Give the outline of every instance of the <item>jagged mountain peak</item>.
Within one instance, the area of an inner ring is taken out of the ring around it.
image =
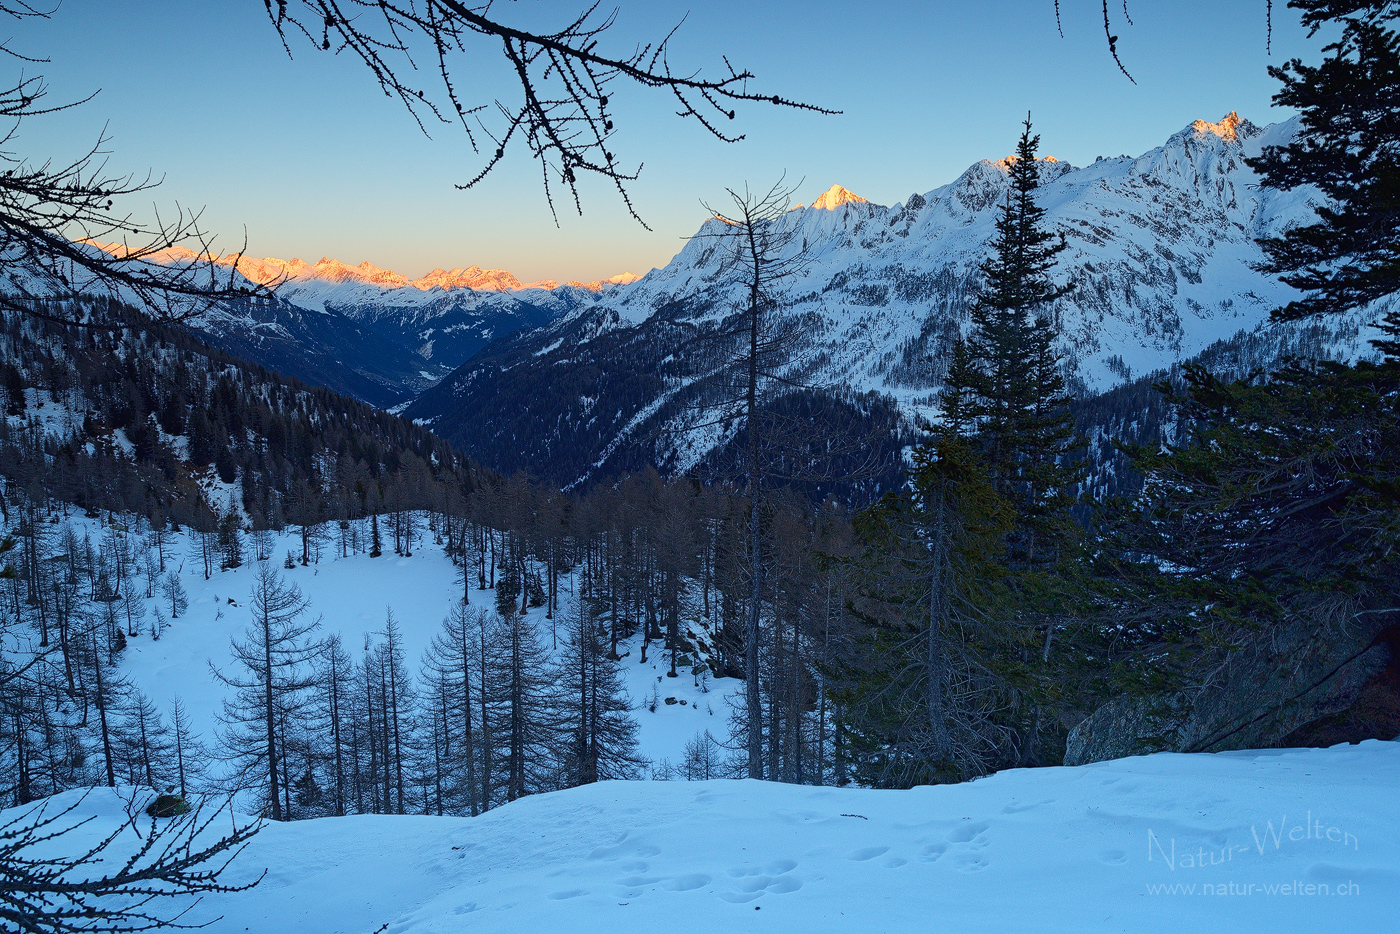
[[[1189,128],[1199,137],[1208,134],[1216,136],[1229,142],[1235,142],[1242,138],[1249,138],[1261,132],[1258,127],[1246,119],[1241,117],[1233,110],[1219,121],[1214,123],[1201,119],[1194,120]]]
[[[598,293],[615,286],[628,285],[639,280],[644,277],[629,272],[625,272],[604,279],[587,282],[576,280],[568,280],[565,285]]]
[[[816,209],[832,210],[845,204],[852,203],[868,203],[867,199],[855,194],[839,184],[833,184],[828,190],[821,195],[812,203],[811,208]]]
[[[239,272],[252,281],[277,288],[290,287],[288,298],[296,303],[305,286],[348,286],[367,285],[383,291],[411,289],[421,292],[467,289],[478,292],[513,292],[532,289],[557,290],[562,284],[552,278],[523,282],[509,271],[473,265],[446,270],[439,267],[415,280],[393,270],[381,268],[367,260],[353,266],[326,255],[313,264],[296,257],[286,260],[275,257],[258,258],[234,253],[215,260],[225,266],[237,262]],[[640,277],[628,272],[589,282],[570,280],[565,285],[598,293],[613,287],[637,281]],[[179,262],[193,258],[195,254],[178,246],[151,258],[158,262]],[[112,253],[123,249],[117,244],[93,244]]]
[[[1009,172],[1010,166],[1020,158],[1013,153],[991,163],[998,168],[1004,173]],[[1054,156],[1047,155],[1042,157],[1038,157],[1033,161],[1043,163],[1045,167],[1058,167],[1062,166],[1071,167],[1066,163]]]

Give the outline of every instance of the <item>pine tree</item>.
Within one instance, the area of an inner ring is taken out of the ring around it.
[[[1056,333],[1049,315],[1050,305],[1070,289],[1054,285],[1050,273],[1066,242],[1046,229],[1045,212],[1035,201],[1041,164],[1036,155],[1040,136],[1032,136],[1029,116],[1008,169],[1010,187],[996,223],[993,253],[981,266],[984,286],[971,310],[972,330],[965,347],[956,344],[942,401],[948,426],[974,436],[989,465],[996,492],[1016,504],[1021,520],[1010,538],[1013,559],[1029,564],[1043,563],[1056,540],[1067,532],[1068,506],[1080,474],[1068,457],[1076,443],[1059,355],[1054,348]]]
[[[561,728],[569,738],[566,767],[569,784],[586,784],[598,781],[634,778],[638,774],[640,763],[637,756],[637,724],[630,715],[631,703],[627,695],[620,661],[611,657],[605,637],[588,602],[580,598],[568,621],[564,647],[559,659],[556,683],[560,688]]]
[[[230,640],[235,670],[227,674],[210,665],[215,678],[235,693],[224,701],[220,719],[224,729],[220,737],[226,756],[237,767],[232,779],[239,788],[258,789],[273,820],[291,819],[287,739],[288,721],[300,719],[315,680],[308,666],[321,649],[308,638],[320,622],[302,620],[309,604],[295,584],[287,582],[266,562],[256,566],[250,604],[251,622],[242,641]]]

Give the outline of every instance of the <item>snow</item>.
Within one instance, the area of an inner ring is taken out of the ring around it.
[[[378,641],[390,609],[401,626],[406,659],[415,666],[461,592],[451,560],[430,537],[407,558],[393,555],[336,557],[329,543],[324,545],[320,563],[288,570],[281,567],[288,551],[301,555],[300,537],[290,531],[278,537],[272,550],[273,564],[310,599],[310,617],[321,619],[320,634],[339,633],[345,649],[356,656],[367,638]],[[168,553],[167,566],[178,571],[189,598],[189,609],[154,642],[147,632],[129,640],[121,661],[122,672],[168,715],[175,694],[187,705],[192,727],[208,742],[213,742],[216,717],[227,689],[211,676],[210,665],[228,671],[231,639],[243,639],[249,622],[248,598],[254,572],[251,541],[244,542],[249,562],[240,568],[215,573],[207,582],[191,542],[182,534]],[[687,668],[675,679],[665,677],[670,662],[660,643],[652,643],[645,665],[641,664],[641,637],[618,644],[638,729],[639,752],[653,762],[681,763],[686,743],[707,728],[718,740],[728,737],[727,697],[742,690],[742,682],[720,678],[699,686]],[[554,621],[546,620],[543,607],[528,613],[547,649],[555,648]],[[561,578],[560,639],[571,602],[572,586],[567,575]],[[473,606],[493,607],[494,591],[471,590]],[[654,712],[643,708],[653,684],[659,688],[661,701]],[[97,541],[102,532],[95,522],[72,520]],[[169,616],[169,607],[157,599],[148,602]],[[664,704],[669,695],[687,703]]]
[[[812,202],[811,208],[818,210],[834,210],[845,203],[867,203],[867,199],[854,194],[839,184],[835,184]]]
[[[1241,331],[1260,327],[1272,309],[1297,293],[1251,268],[1263,257],[1254,239],[1312,219],[1320,194],[1308,187],[1285,193],[1262,187],[1243,159],[1293,138],[1297,119],[1260,128],[1232,113],[1218,122],[1197,120],[1138,158],[1107,159],[1082,168],[1046,159],[1038,198],[1050,227],[1065,233],[1069,247],[1057,266],[1057,281],[1075,281],[1078,287],[1056,309],[1065,349],[1077,363],[1077,374],[1091,389],[1104,390],[1123,379],[1106,364],[1116,355],[1137,375],[1163,369]],[[915,415],[929,385],[907,385],[888,376],[887,367],[903,341],[916,339],[938,296],[924,293],[925,279],[941,274],[964,277],[984,258],[1007,182],[1008,161],[978,161],[952,183],[910,197],[908,205],[885,206],[869,203],[838,185],[783,219],[807,250],[803,274],[786,288],[785,300],[795,313],[812,313],[822,320],[812,340],[827,356],[819,374],[804,373],[804,381],[889,393]],[[709,296],[718,315],[735,304],[718,284],[711,241],[704,226],[667,265],[630,289],[607,296],[578,314],[615,313],[634,326],[677,298]]]
[[[1373,741],[1327,749],[1152,755],[1071,768],[1011,770],[971,783],[898,791],[822,788],[747,781],[605,783],[521,799],[476,818],[363,816],[267,825],[233,866],[225,881],[248,881],[267,869],[263,883],[245,893],[209,895],[183,919],[216,934],[247,931],[366,932],[384,928],[396,934],[451,932],[813,932],[1114,932],[1148,930],[1347,931],[1392,929],[1400,906],[1400,743]],[[96,815],[87,835],[114,828],[124,813],[118,795],[101,789],[84,801],[74,816]]]

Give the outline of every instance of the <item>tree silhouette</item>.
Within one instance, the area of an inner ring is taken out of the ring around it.
[[[737,117],[736,104],[756,103],[827,114],[838,112],[749,86],[755,75],[721,57],[724,68],[712,77],[671,64],[668,47],[680,24],[658,41],[636,45],[630,52],[606,53],[599,47],[616,22],[617,10],[602,14],[596,2],[551,32],[517,27],[495,14],[490,3],[470,5],[459,0],[299,0],[266,0],[268,14],[291,55],[291,38],[299,35],[321,50],[356,56],[368,67],[385,95],[398,98],[425,132],[430,122],[459,125],[482,162],[476,174],[458,188],[471,188],[488,176],[505,158],[510,144],[519,141],[540,164],[546,196],[557,218],[554,190],[562,185],[581,214],[577,181],[586,173],[604,178],[615,188],[632,216],[645,226],[630,199],[626,184],[637,179],[640,168],[624,168],[613,149],[617,115],[613,85],[632,85],[674,96],[679,116],[697,121],[713,138],[735,143],[745,136],[723,128]],[[519,97],[513,102],[474,103],[469,99],[479,66],[478,44],[497,45],[498,61],[518,83]],[[425,73],[435,73],[441,87],[433,96],[419,83]],[[414,56],[433,63],[420,71]]]

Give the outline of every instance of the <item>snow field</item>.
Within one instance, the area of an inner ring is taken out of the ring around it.
[[[1331,749],[1152,755],[1072,768],[1011,770],[972,783],[898,791],[822,788],[747,781],[611,782],[528,797],[473,818],[365,816],[268,825],[230,871],[229,882],[268,876],[250,892],[206,897],[185,919],[214,931],[370,932],[385,924],[392,933],[487,932],[873,932],[1387,931],[1400,913],[1400,743],[1370,741]],[[98,790],[82,807],[101,816],[93,834],[121,817],[114,792]]]

